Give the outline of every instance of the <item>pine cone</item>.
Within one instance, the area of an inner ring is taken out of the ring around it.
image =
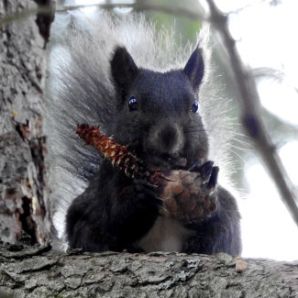
[[[163,211],[164,215],[176,219],[185,223],[199,222],[199,221],[208,217],[215,209],[216,205],[214,193],[215,189],[208,187],[208,184],[201,174],[197,172],[192,172],[184,170],[173,170],[168,177],[167,175],[168,180],[165,184],[161,196],[164,207]]]

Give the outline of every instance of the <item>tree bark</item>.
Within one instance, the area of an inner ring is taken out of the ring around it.
[[[65,254],[52,252],[49,247],[36,247],[24,248],[22,246],[10,245],[0,250],[0,297],[52,297],[139,297],[198,297],[203,298],[211,297],[252,298],[256,297],[269,298],[291,298],[298,297],[298,262],[289,264],[280,262],[264,260],[244,260],[224,254],[220,254],[212,256],[168,253],[135,254],[110,252],[93,254],[89,253],[75,253]]]
[[[13,243],[25,237],[31,244],[38,243],[45,243],[48,239],[49,222],[46,211],[45,166],[44,162],[45,144],[46,139],[42,131],[43,123],[42,111],[43,97],[43,90],[45,75],[45,53],[44,48],[47,37],[47,27],[50,23],[49,16],[44,20],[42,15],[38,15],[35,22],[36,17],[27,17],[23,19],[17,19],[5,26],[0,27],[0,70],[1,74],[0,85],[0,239]],[[32,0],[6,0],[0,2],[0,18],[22,12],[36,6]]]

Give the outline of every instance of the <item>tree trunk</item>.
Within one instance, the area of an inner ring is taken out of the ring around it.
[[[16,245],[3,247],[0,253],[0,297],[130,297],[177,297],[181,298],[185,297],[234,297],[290,298],[298,297],[298,263],[285,264],[287,263],[264,260],[244,260],[223,254],[213,256],[166,253],[136,254],[110,252],[95,254],[85,253],[62,254],[49,252],[49,247],[39,248],[24,248]]]
[[[32,244],[37,243],[44,243],[48,240],[49,223],[46,211],[45,168],[44,160],[45,146],[45,137],[42,130],[43,124],[42,110],[43,96],[43,88],[45,76],[45,52],[44,48],[51,20],[51,16],[38,15],[33,17],[17,18],[6,25],[0,25],[0,69],[1,73],[0,86],[0,239],[12,243],[25,238]],[[25,0],[6,0],[0,2],[0,19],[36,7],[33,1]]]

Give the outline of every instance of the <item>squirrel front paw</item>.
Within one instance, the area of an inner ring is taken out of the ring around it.
[[[168,177],[169,180],[166,184],[161,195],[164,209],[163,210],[164,215],[174,218],[178,220],[186,225],[194,223],[198,223],[208,218],[216,209],[216,190],[219,168],[214,165],[213,161],[208,161],[200,166],[195,164],[189,171],[183,170],[178,170],[172,171]]]
[[[158,206],[162,205],[162,201],[161,201],[157,187],[146,180],[144,179],[134,179],[134,183],[130,185],[125,187],[118,193],[121,202],[127,201],[126,200],[132,203],[133,203],[134,207],[138,207],[138,205],[141,209],[147,206]]]

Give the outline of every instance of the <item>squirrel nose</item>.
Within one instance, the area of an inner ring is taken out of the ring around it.
[[[176,153],[182,148],[183,142],[183,135],[181,131],[181,129],[179,129],[178,125],[174,124],[165,124],[167,125],[162,125],[157,128],[155,140],[156,144],[155,145],[159,150],[160,152],[165,153],[171,154]]]

